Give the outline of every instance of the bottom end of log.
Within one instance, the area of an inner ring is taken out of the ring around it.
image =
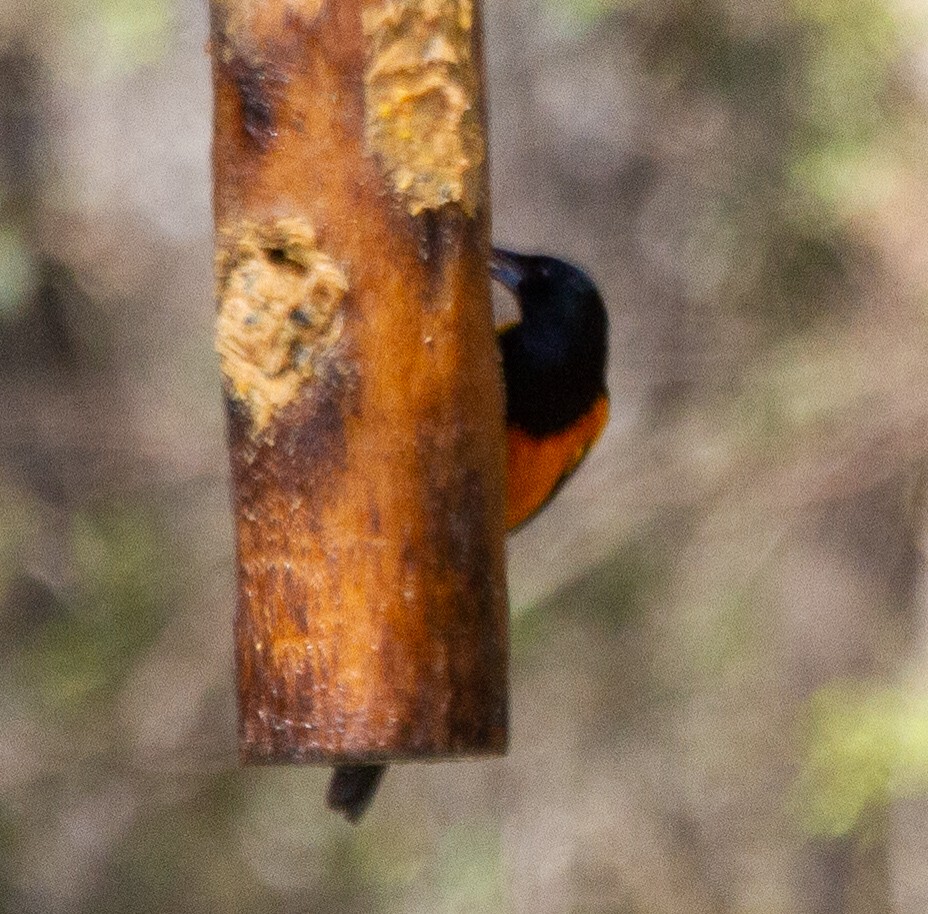
[[[372,766],[397,762],[415,762],[420,763],[500,757],[506,754],[508,747],[508,735],[504,712],[498,716],[503,719],[479,730],[454,739],[448,739],[446,734],[435,740],[418,739],[414,741],[398,738],[393,734],[364,734],[348,743],[343,732],[333,727],[324,732],[320,727],[309,728],[287,717],[287,726],[269,726],[270,715],[261,712],[240,719],[239,748],[239,762],[245,765],[270,765],[279,764],[322,765],[335,767]]]

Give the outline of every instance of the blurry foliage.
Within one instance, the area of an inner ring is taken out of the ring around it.
[[[715,94],[740,115],[747,133],[729,154],[737,166],[734,186],[724,190],[713,214],[691,235],[693,291],[700,300],[733,300],[750,310],[766,314],[777,333],[800,331],[824,316],[854,280],[845,267],[854,260],[851,219],[886,203],[898,190],[908,166],[918,159],[925,116],[896,76],[896,67],[924,40],[928,18],[922,10],[878,0],[791,0],[760,15],[761,28],[745,29],[734,14],[739,8],[718,0],[667,0],[656,4],[635,0],[577,0],[567,3],[547,3],[548,16],[569,34],[581,35],[607,16],[615,15],[624,29],[639,36],[648,64],[665,80],[666,91]],[[706,265],[718,259],[720,251],[737,256],[706,286]],[[770,142],[758,149],[755,131],[763,129]]]
[[[235,838],[235,824],[243,799],[241,776],[233,771],[200,779],[192,795],[186,789],[175,801],[154,805],[135,820],[111,863],[95,903],[103,910],[121,910],[127,898],[132,899],[133,914],[151,914],[171,910],[200,908],[227,912],[261,910],[260,901],[267,892],[256,878],[246,854],[249,848],[238,848]],[[279,807],[273,806],[268,815],[279,813]],[[298,805],[290,807],[295,815],[302,808]],[[298,799],[292,795],[287,795],[292,804]]]
[[[601,18],[637,0],[570,0],[566,2],[559,0],[542,0],[546,16],[565,32],[578,37],[595,26]]]
[[[20,488],[0,477],[0,605],[3,605],[7,590],[11,581],[21,570],[26,561],[27,546],[34,539],[39,523],[39,508],[34,499]]]
[[[926,112],[898,71],[924,45],[928,21],[922,7],[875,0],[791,0],[765,9],[745,28],[740,5],[714,0],[592,2],[546,3],[547,15],[574,39],[609,17],[639,39],[646,63],[662,81],[665,96],[721,99],[733,121],[728,167],[708,217],[697,221],[686,245],[687,292],[695,300],[733,304],[769,320],[774,357],[765,371],[751,376],[715,448],[707,441],[706,466],[730,463],[736,455],[764,453],[772,465],[801,435],[813,442],[869,406],[887,365],[861,359],[855,349],[827,351],[817,340],[800,336],[822,320],[841,317],[856,299],[862,277],[869,279],[882,267],[859,233],[859,219],[889,204],[920,167]],[[893,797],[928,790],[928,700],[904,690],[843,683],[824,687],[810,700],[803,724],[803,755],[793,800],[804,829],[816,836],[841,837],[863,828]],[[692,613],[703,627],[680,634],[694,650],[696,673],[719,673],[759,649],[755,619],[768,613],[750,584],[720,574],[705,605]],[[517,635],[534,620],[529,612],[520,618]],[[915,353],[900,352],[894,367],[905,365]],[[757,145],[757,130],[765,133],[768,142]]]
[[[859,683],[846,682],[832,684],[820,690],[810,699],[802,725],[802,755],[794,799],[800,820],[811,834],[834,837],[846,835],[856,828],[863,827],[878,809],[892,799],[928,789],[928,697],[902,690]]]
[[[804,66],[792,100],[798,116],[789,173],[807,207],[821,205],[825,211],[847,216],[884,202],[894,189],[896,172],[902,165],[897,147],[901,124],[911,125],[914,117],[924,118],[911,103],[906,104],[901,87],[892,85],[893,70],[904,52],[914,50],[925,36],[925,15],[881,0],[792,0],[791,7],[805,38]]]
[[[503,859],[500,830],[498,823],[491,823],[483,828],[459,825],[450,829],[442,839],[438,856],[438,868],[430,882],[439,889],[435,907],[430,906],[425,910],[440,910],[455,914],[480,911],[489,914],[505,912]]]
[[[132,914],[157,914],[167,910],[268,911],[300,911],[286,900],[305,892],[315,900],[313,910],[334,910],[372,914],[397,910],[407,901],[413,911],[493,914],[504,911],[500,831],[497,823],[475,823],[450,827],[432,844],[426,828],[410,828],[411,822],[370,823],[362,830],[350,830],[331,821],[317,799],[325,781],[325,771],[301,768],[267,768],[232,771],[204,778],[193,797],[186,790],[179,801],[164,803],[136,820],[112,862],[95,901],[100,910],[119,910],[125,898],[133,898]],[[421,894],[407,899],[411,885],[429,886]],[[335,884],[328,877],[340,873]]]
[[[35,271],[34,254],[20,232],[15,226],[8,224],[0,224],[0,328],[4,322],[17,317],[26,303],[35,283]]]
[[[59,0],[56,13],[61,28],[63,61],[75,76],[78,71],[83,76],[98,80],[113,79],[155,62],[161,58],[167,49],[176,14],[175,0],[146,0],[142,3],[130,0]]]
[[[757,651],[759,637],[755,620],[764,608],[752,588],[738,588],[737,584],[730,584],[728,588],[720,588],[716,595],[718,599],[709,606],[699,607],[694,615],[707,620],[687,645],[692,656],[692,670],[702,676],[721,676],[732,668],[743,664],[752,650]]]
[[[654,599],[661,559],[647,551],[644,543],[636,542],[628,545],[541,603],[531,606],[512,606],[511,638],[513,651],[517,660],[523,659],[545,643],[553,630],[566,619],[601,625],[607,629],[616,630],[632,622],[647,600]]]
[[[64,610],[35,631],[15,660],[19,678],[33,701],[35,714],[50,715],[61,722],[83,720],[93,707],[112,699],[114,691],[139,654],[161,627],[169,606],[170,588],[166,586],[165,570],[173,565],[165,550],[164,540],[156,531],[148,517],[137,508],[124,505],[108,505],[76,513],[70,520],[68,561],[74,582],[65,597]]]

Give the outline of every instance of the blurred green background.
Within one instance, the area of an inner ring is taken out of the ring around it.
[[[353,829],[322,809],[324,770],[236,768],[231,644],[233,577],[223,421],[212,329],[208,151],[210,110],[205,3],[192,0],[72,0],[27,4],[0,0],[0,773],[0,909],[16,914],[190,912],[645,914],[924,914],[928,909],[928,589],[925,576],[928,374],[928,6],[908,0],[486,0],[496,239],[510,246],[562,254],[584,264],[601,283],[611,311],[613,420],[600,446],[548,513],[511,541],[513,749],[505,761],[394,768],[364,827]]]

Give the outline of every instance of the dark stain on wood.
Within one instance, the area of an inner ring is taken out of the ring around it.
[[[277,116],[278,96],[285,79],[265,64],[254,64],[237,57],[229,66],[230,72],[239,95],[243,129],[261,152],[266,152],[278,135]]]
[[[428,209],[413,219],[418,235],[418,243],[420,256],[433,273],[440,269],[442,260],[442,246],[443,238],[442,211]]]
[[[233,85],[238,98],[241,128],[260,153],[267,153],[278,136],[281,122],[279,111],[285,99],[285,91],[288,83],[287,68],[299,63],[307,31],[305,22],[298,16],[287,14],[284,29],[270,41],[267,36],[245,34],[241,28],[230,28],[226,11],[217,4],[211,4],[211,28],[210,47],[217,67]]]
[[[426,461],[422,492],[427,540],[435,545],[432,554],[448,562],[455,579],[444,595],[446,605],[429,616],[435,642],[456,645],[448,657],[446,692],[456,698],[446,709],[449,749],[478,745],[500,749],[504,747],[507,715],[507,626],[505,596],[496,591],[493,564],[493,524],[480,475],[470,467],[465,433],[458,429],[450,457],[444,462]],[[416,448],[424,454],[429,451],[429,441],[439,432],[425,424]],[[436,568],[436,578],[448,572]]]
[[[345,420],[357,410],[359,385],[356,373],[333,360],[321,378],[316,379],[302,397],[282,409],[273,420],[274,427],[266,440],[255,442],[251,435],[252,424],[246,408],[235,400],[227,397],[227,413],[235,483],[241,504],[253,504],[270,490],[290,497],[297,494],[318,508],[320,496],[330,488],[324,484],[326,479],[343,468],[346,449]]]
[[[430,310],[438,310],[443,298],[440,292],[447,278],[448,265],[460,259],[467,218],[458,206],[449,204],[434,210],[426,210],[412,219],[420,257],[426,274],[426,303]]]

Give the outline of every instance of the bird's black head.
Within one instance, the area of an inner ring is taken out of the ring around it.
[[[567,296],[579,299],[595,299],[602,308],[602,303],[598,290],[593,282],[585,272],[575,265],[553,257],[542,255],[525,255],[494,247],[491,260],[491,275],[529,305],[541,307],[551,299],[556,299],[559,304]]]
[[[491,264],[491,275],[515,294],[522,314],[521,322],[506,331],[500,339],[507,393],[507,419],[534,434],[543,435],[562,430],[577,420],[606,392],[605,379],[607,361],[608,321],[605,307],[596,285],[580,268],[554,257],[518,254],[494,248]]]

